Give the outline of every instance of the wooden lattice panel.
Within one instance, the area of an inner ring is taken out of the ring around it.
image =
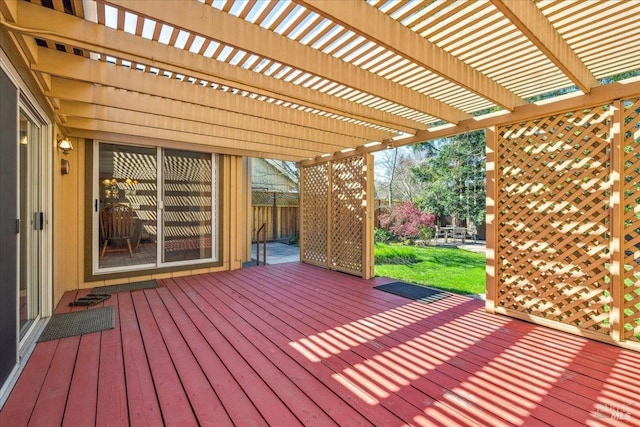
[[[332,162],[331,173],[332,190],[331,195],[331,268],[352,273],[361,273],[363,269],[364,223],[366,212],[363,202],[366,191],[365,171],[365,158],[361,156],[356,156]]]
[[[602,107],[588,110],[567,113],[498,128],[497,261],[497,305],[509,310],[513,310],[604,334],[608,334],[610,301],[608,270],[608,237],[610,153],[608,141],[610,114],[608,108]]]
[[[624,126],[623,130],[624,144],[624,197],[623,201],[624,231],[623,247],[624,259],[623,285],[624,289],[624,338],[633,341],[640,341],[640,99],[635,99],[624,103]]]
[[[315,264],[328,265],[328,233],[329,171],[329,163],[323,163],[302,168],[300,188],[304,198],[301,209],[302,221],[302,235],[304,242],[301,255],[303,261]]]

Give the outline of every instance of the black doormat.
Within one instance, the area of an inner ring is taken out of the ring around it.
[[[373,288],[424,303],[428,303],[448,297],[450,294],[446,292],[411,284],[404,282],[394,282],[377,286]]]
[[[73,312],[53,315],[38,340],[38,342],[42,342],[102,331],[114,328],[114,314],[112,306],[108,306]]]
[[[123,292],[129,292],[139,290],[155,288],[159,286],[156,280],[145,280],[147,281],[134,282],[117,285],[104,286],[100,287],[93,288],[92,293],[95,294],[111,294]]]
[[[111,294],[97,294],[91,293],[87,295],[82,297],[81,297],[76,300],[69,303],[70,306],[90,306],[95,305],[108,299],[111,297]]]

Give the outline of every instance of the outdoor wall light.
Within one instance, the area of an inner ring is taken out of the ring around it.
[[[57,142],[57,148],[62,151],[65,156],[69,154],[73,150],[73,146],[71,142],[68,138],[62,138],[58,135]],[[70,162],[65,159],[61,159],[61,175],[68,175],[70,172]]]
[[[71,141],[67,138],[62,138],[58,138],[57,146],[63,153],[65,155],[69,154],[73,149],[73,147]]]

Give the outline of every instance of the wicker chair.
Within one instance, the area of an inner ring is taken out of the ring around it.
[[[110,243],[121,242],[126,242],[128,248],[118,249],[121,250],[128,250],[131,257],[133,257],[133,250],[131,242],[134,236],[134,221],[133,210],[128,206],[121,204],[116,204],[108,210],[102,210],[99,214],[100,232],[103,240],[103,244],[100,257],[104,257]],[[109,250],[119,250],[110,248]]]

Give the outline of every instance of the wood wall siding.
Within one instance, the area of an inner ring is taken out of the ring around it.
[[[635,99],[567,112],[500,127],[488,133],[489,155],[488,181],[489,219],[495,228],[487,247],[496,251],[488,257],[488,309],[556,327],[602,340],[640,349],[640,258],[637,251],[640,246],[640,219],[637,194],[640,176],[639,102]]]

